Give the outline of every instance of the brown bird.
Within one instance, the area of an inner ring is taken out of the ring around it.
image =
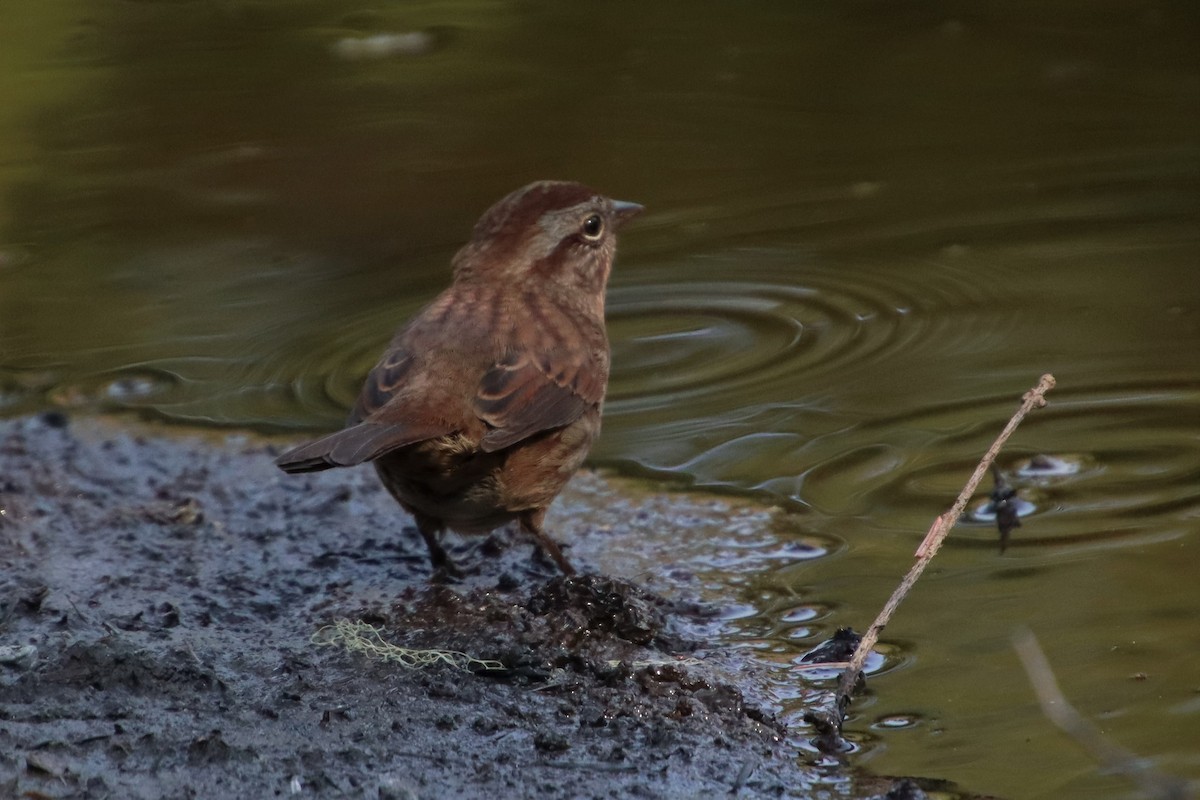
[[[413,517],[429,551],[435,574],[458,573],[438,539],[445,528],[464,533],[483,533],[516,519],[567,575],[575,573],[555,541],[542,530],[548,507],[584,460],[598,432],[611,359],[604,320],[605,291],[615,254],[617,228],[643,209],[638,204],[611,200],[578,183],[543,181],[519,189],[492,206],[476,224],[468,243],[453,256],[453,284],[398,332],[368,377],[344,430],[287,451],[275,461],[284,472],[299,473],[373,462],[384,486]]]

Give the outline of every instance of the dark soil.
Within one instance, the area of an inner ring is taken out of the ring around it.
[[[0,422],[0,798],[259,798],[280,796],[376,798],[871,797],[923,797],[931,782],[893,781],[857,775],[835,760],[806,765],[757,696],[759,682],[747,658],[700,645],[705,609],[679,600],[688,593],[686,573],[637,577],[657,595],[623,579],[590,574],[566,580],[532,555],[531,543],[497,534],[453,549],[470,574],[460,585],[431,585],[423,543],[368,469],[289,478],[272,466],[273,444],[254,437],[184,434],[156,425],[55,415]],[[603,479],[585,474],[569,506],[571,557],[587,571],[624,564],[618,551],[644,534],[602,516],[620,505]],[[367,621],[392,643],[410,648],[456,651],[499,664],[413,669],[325,643],[336,620]]]

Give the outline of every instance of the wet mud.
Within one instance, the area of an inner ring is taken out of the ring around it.
[[[566,580],[536,557],[531,542],[503,533],[451,547],[469,575],[456,585],[431,585],[424,544],[367,469],[288,478],[271,465],[277,444],[249,435],[186,433],[147,422],[51,415],[0,422],[0,797],[35,798],[330,798],[914,797],[951,789],[936,782],[877,778],[852,770],[837,759],[803,758],[763,698],[754,664],[707,641],[710,605],[697,601],[686,571],[650,570],[628,554],[646,527],[665,523],[646,512],[625,514],[644,528],[623,524],[622,503],[603,477],[581,475],[550,522],[569,529],[572,556],[588,574]],[[451,653],[428,667],[411,663]],[[721,513],[763,515],[716,505]],[[690,513],[704,515],[704,501],[693,502]],[[666,515],[685,525],[688,513]]]

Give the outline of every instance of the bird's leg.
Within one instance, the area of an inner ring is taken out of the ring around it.
[[[542,508],[533,511],[522,513],[519,518],[520,525],[526,531],[532,534],[544,552],[552,558],[564,575],[569,576],[575,575],[576,571],[564,555],[558,543],[545,533],[542,528],[547,509]]]
[[[418,514],[414,514],[418,529],[428,548],[434,579],[439,580],[462,578],[463,574],[446,552],[439,540],[439,534],[442,529],[442,525],[434,519]]]

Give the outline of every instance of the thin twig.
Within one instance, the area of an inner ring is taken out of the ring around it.
[[[916,561],[862,638],[848,666],[840,678],[837,692],[836,705],[840,716],[843,720],[850,696],[861,675],[864,663],[895,611],[940,548],[945,538],[956,523],[1005,443],[1028,413],[1035,408],[1043,407],[1046,403],[1044,395],[1055,386],[1053,375],[1045,374],[1034,388],[1024,395],[1022,404],[985,454],[949,511],[936,518],[915,554]]]
[[[1132,781],[1149,797],[1161,800],[1184,800],[1195,796],[1186,782],[1174,776],[1166,775],[1153,770],[1147,761],[1105,739],[1100,730],[1071,706],[1059,688],[1051,667],[1032,632],[1026,628],[1021,628],[1013,635],[1013,645],[1021,660],[1045,716],[1082,746],[1094,759],[1110,770],[1126,776]]]

